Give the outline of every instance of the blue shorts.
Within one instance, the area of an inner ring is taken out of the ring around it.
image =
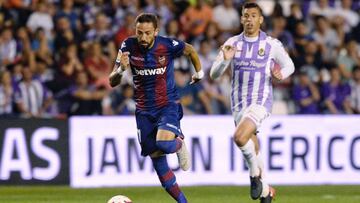
[[[156,134],[159,129],[167,130],[173,132],[177,136],[183,136],[180,126],[180,121],[183,116],[183,112],[181,104],[175,103],[169,103],[169,104],[161,108],[148,111],[137,109],[135,113],[137,126],[137,132],[139,141],[142,149],[141,154],[142,156],[146,156],[151,154],[159,150],[156,145]]]

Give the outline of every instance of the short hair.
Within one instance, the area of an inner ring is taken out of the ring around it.
[[[263,15],[262,9],[261,8],[257,3],[253,2],[249,2],[245,3],[242,7],[242,11],[243,13],[245,9],[254,8],[255,8],[259,11],[260,15]]]
[[[355,65],[353,68],[352,73],[354,73],[358,71],[360,71],[360,66]]]
[[[150,13],[142,13],[136,17],[135,24],[139,23],[143,23],[147,22],[148,23],[152,23],[155,29],[158,27],[158,19],[157,15]]]

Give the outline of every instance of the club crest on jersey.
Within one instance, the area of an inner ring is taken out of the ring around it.
[[[159,57],[158,58],[158,62],[162,65],[164,65],[166,60],[165,56],[161,56]]]
[[[259,57],[260,56],[264,56],[265,54],[265,50],[262,48],[260,48],[258,52]]]

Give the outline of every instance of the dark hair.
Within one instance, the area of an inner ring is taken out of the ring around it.
[[[352,73],[354,73],[358,71],[360,71],[360,66],[355,65],[353,68]]]
[[[259,11],[260,15],[264,15],[263,14],[261,7],[256,3],[252,2],[247,2],[249,3],[245,3],[242,7],[242,11],[243,13],[245,9],[254,8],[255,8]]]
[[[148,23],[152,23],[155,29],[157,28],[158,23],[158,19],[157,15],[150,13],[141,13],[141,14],[137,16],[135,21],[136,25],[138,23],[143,23],[147,22]]]

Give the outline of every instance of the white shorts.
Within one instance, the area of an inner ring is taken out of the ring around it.
[[[234,120],[236,125],[238,125],[244,118],[248,118],[252,120],[255,124],[257,129],[259,128],[261,124],[264,119],[270,116],[270,114],[264,106],[256,104],[251,104],[251,105],[245,108],[240,111],[234,111],[233,114]]]

